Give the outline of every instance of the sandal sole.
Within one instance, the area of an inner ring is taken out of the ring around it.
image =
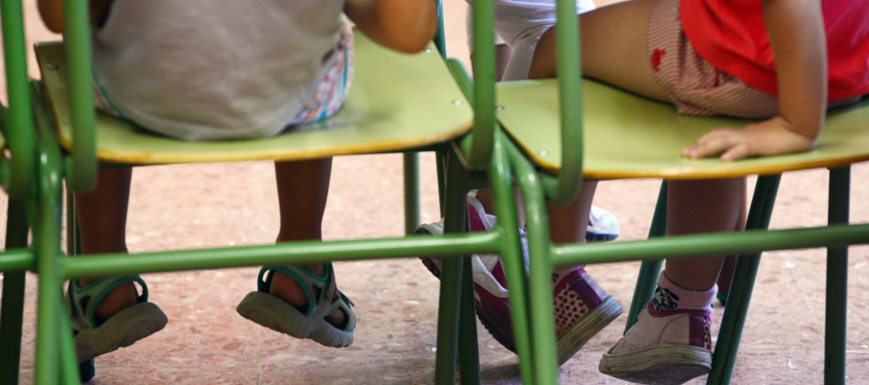
[[[325,346],[338,348],[350,346],[353,342],[354,337],[353,332],[343,331],[330,324],[322,317],[304,315],[298,309],[281,299],[272,295],[260,292],[250,292],[239,304],[236,310],[243,317],[253,322],[270,329],[300,339],[310,339]]]
[[[74,341],[76,349],[76,355],[79,362],[84,362],[122,347],[126,347],[163,329],[168,322],[167,317],[157,305],[149,302],[143,302],[124,309],[112,316],[96,329],[84,329],[75,334]]]

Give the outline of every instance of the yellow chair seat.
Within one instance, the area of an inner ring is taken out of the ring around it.
[[[149,133],[128,122],[98,114],[96,135],[97,157],[104,162],[128,164],[156,164],[258,160],[295,160],[354,154],[405,150],[443,142],[467,133],[471,129],[472,111],[436,50],[430,49],[415,55],[397,53],[378,46],[357,32],[355,36],[355,62],[354,79],[346,104],[338,114],[324,121],[304,125],[272,138],[238,141],[186,142]],[[71,147],[71,135],[68,106],[60,101],[66,100],[65,61],[61,43],[39,44],[36,49],[48,96],[52,102],[55,117],[60,127],[60,141],[68,151]]]
[[[678,115],[673,106],[643,98],[590,79],[583,79],[583,106],[584,160],[583,171],[586,178],[598,180],[632,178],[655,178],[678,179],[717,178],[761,174],[772,174],[786,171],[822,167],[835,167],[869,159],[869,101],[865,100],[854,106],[829,112],[825,127],[820,136],[817,150],[798,154],[740,160],[735,162],[723,162],[716,158],[693,160],[680,157],[680,150],[711,129],[724,127],[740,128],[753,121],[727,118],[704,118]],[[557,83],[553,80],[500,83],[498,87],[497,101],[503,108],[498,110],[498,119],[506,130],[538,166],[549,172],[557,173],[560,168],[561,154]]]

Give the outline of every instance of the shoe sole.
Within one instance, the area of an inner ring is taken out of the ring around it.
[[[112,316],[96,329],[84,329],[78,332],[74,338],[77,359],[80,363],[88,361],[95,357],[108,353],[123,347],[128,347],[137,341],[147,337],[164,328],[168,321],[167,317],[155,304],[148,302],[143,302],[124,309]]]
[[[343,331],[330,324],[321,316],[312,315],[306,316],[293,306],[281,299],[269,294],[258,292],[250,292],[239,304],[236,310],[243,317],[255,323],[281,333],[300,339],[310,339],[324,346],[340,348],[349,346],[353,343],[354,335],[352,331]]]
[[[710,350],[698,347],[686,345],[657,345],[634,351],[615,354],[605,354],[600,361],[599,370],[603,373],[630,382],[655,385],[660,384],[682,384],[692,379],[710,373],[713,354]]]
[[[572,326],[563,332],[556,342],[558,363],[560,366],[569,359],[590,339],[622,314],[623,310],[619,304],[612,296],[608,296],[596,307],[583,316]]]

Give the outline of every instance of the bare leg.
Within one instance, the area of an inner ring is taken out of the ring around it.
[[[278,195],[280,208],[281,224],[277,242],[283,242],[305,240],[322,240],[322,221],[326,204],[331,172],[332,158],[310,160],[287,162],[275,162]],[[270,289],[271,293],[298,308],[306,308],[307,299],[298,283],[283,273],[275,272]],[[334,325],[342,325],[345,320],[345,314],[340,310],[336,310],[325,318]],[[323,263],[315,263],[302,265],[316,275],[322,276],[325,272]]]
[[[745,178],[687,181],[670,181],[668,200],[668,235],[726,232],[739,228],[739,222],[746,198],[745,193],[746,189]],[[725,256],[713,256],[708,258],[684,260],[667,260],[665,272],[669,280],[677,285],[689,290],[704,291],[711,289],[717,281]]]
[[[132,169],[127,168],[100,170],[97,188],[92,193],[76,195],[75,200],[76,211],[81,231],[82,254],[86,255],[106,253],[127,253],[125,238],[126,224]],[[96,317],[105,319],[125,308],[136,304],[137,294],[134,283],[125,283],[111,291],[102,301],[96,309]],[[94,282],[95,278],[80,279],[80,285],[84,287]]]
[[[718,292],[726,296],[729,292],[734,277],[735,267],[737,260],[737,255],[728,255],[726,258],[721,270],[721,272],[717,281],[718,288]],[[743,200],[743,204],[736,225],[735,231],[744,231],[747,217],[747,200]]]
[[[657,100],[668,101],[667,95],[654,79],[651,65],[647,52],[647,36],[649,19],[652,11],[658,4],[659,0],[638,0],[614,4],[580,15],[582,63],[583,75],[603,81],[623,89]],[[537,46],[529,75],[531,79],[551,78],[556,76],[556,56],[555,31],[553,27],[543,35]]]

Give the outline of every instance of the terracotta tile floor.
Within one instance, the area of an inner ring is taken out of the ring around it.
[[[171,320],[165,330],[148,339],[98,359],[96,384],[427,384],[433,379],[438,283],[416,259],[339,263],[336,268],[342,290],[354,299],[359,320],[356,342],[348,349],[327,349],[310,342],[294,340],[250,323],[235,314],[235,305],[247,292],[255,289],[256,268],[146,275],[153,301],[162,307]],[[278,232],[277,204],[271,163],[263,162],[138,168],[135,174],[127,234],[131,252],[270,243]],[[824,307],[824,254],[822,249],[768,253],[763,258],[735,372],[734,384],[822,384]],[[328,240],[400,235],[404,229],[401,211],[401,159],[396,154],[337,158],[323,233]],[[869,310],[863,299],[869,297],[869,247],[851,248],[847,357],[849,384],[869,384]],[[821,170],[788,174],[783,179],[772,226],[778,228],[820,225],[825,222],[827,174]],[[595,203],[617,214],[624,228],[620,240],[642,239],[647,233],[659,182],[644,180],[600,183]],[[593,339],[560,370],[561,384],[610,384],[619,382],[599,374],[596,368],[600,355],[619,339],[626,317],[621,317]],[[478,330],[484,384],[519,384],[515,356],[502,348],[480,326]],[[638,263],[593,266],[589,270],[624,307],[629,306]],[[30,383],[33,373],[34,313],[36,276],[28,276],[21,383]],[[451,57],[468,57],[464,41],[464,1],[446,0],[447,31]],[[869,222],[869,164],[854,166],[851,215],[854,222]],[[438,218],[432,156],[423,156],[423,222]],[[31,37],[41,41],[51,37],[40,26],[31,0],[25,6]],[[721,322],[721,310],[717,308],[713,323]],[[0,218],[5,210],[5,198],[0,198]]]

